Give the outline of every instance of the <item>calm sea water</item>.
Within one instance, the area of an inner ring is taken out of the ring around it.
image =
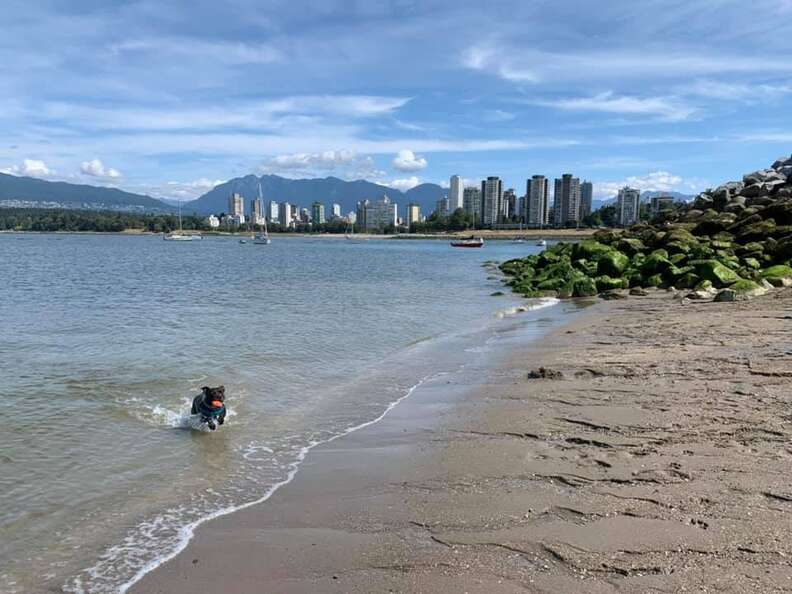
[[[276,237],[271,246],[242,245],[232,238],[212,238],[190,243],[163,242],[159,237],[0,234],[0,396],[5,418],[0,435],[0,592],[74,591],[115,592],[185,543],[193,525],[210,516],[262,498],[292,475],[310,447],[378,417],[421,382],[478,358],[504,321],[501,314],[521,303],[512,296],[491,297],[502,286],[482,264],[486,260],[502,260],[537,251],[531,244],[491,243],[481,250],[456,250],[439,241],[349,241]],[[188,429],[189,402],[202,385],[225,384],[231,415],[225,427],[212,435]]]

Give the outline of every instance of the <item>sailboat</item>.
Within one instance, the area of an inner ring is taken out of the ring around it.
[[[182,226],[181,207],[181,200],[178,203],[178,212],[179,228],[178,232],[172,232],[165,235],[163,239],[167,241],[186,241],[201,240],[201,235],[185,234],[183,232]]]
[[[266,217],[264,217],[264,225],[263,234],[260,232],[252,237],[252,243],[259,245],[267,245],[271,244],[271,240],[268,233],[266,222]],[[260,203],[263,203],[262,198],[262,194],[260,182],[259,181],[258,188],[258,196]]]

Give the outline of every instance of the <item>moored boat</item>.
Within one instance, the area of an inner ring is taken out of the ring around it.
[[[484,243],[483,238],[479,237],[470,237],[462,240],[451,242],[451,247],[470,248],[479,248],[483,247]]]

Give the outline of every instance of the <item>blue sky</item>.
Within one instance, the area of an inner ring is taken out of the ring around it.
[[[200,195],[217,182],[252,172],[298,177],[364,178],[404,189],[421,182],[445,183],[453,173],[473,181],[495,174],[522,193],[529,175],[572,173],[594,181],[597,197],[611,196],[624,182],[649,190],[674,190],[691,193],[769,164],[779,155],[792,153],[792,0],[600,1],[447,2],[425,1],[268,2],[247,0],[215,1],[4,0],[0,23],[0,172],[119,187],[156,196],[186,199]]]

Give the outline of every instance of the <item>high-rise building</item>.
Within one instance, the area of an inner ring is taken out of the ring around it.
[[[516,215],[517,197],[514,189],[512,188],[505,190],[502,198],[501,213],[504,220],[511,220]]]
[[[331,218],[336,219],[342,218],[341,217],[341,205],[337,203],[333,203],[331,207]]]
[[[370,205],[370,201],[366,199],[357,203],[356,210],[356,223],[362,228],[366,229],[366,217],[367,209]]]
[[[299,220],[299,209],[298,205],[292,204],[290,204],[290,209],[291,217],[292,221],[296,221]]]
[[[323,203],[316,201],[312,204],[311,216],[313,224],[323,224],[326,222],[325,215],[325,207]]]
[[[466,214],[474,218],[474,225],[481,225],[481,190],[476,187],[465,187],[463,194],[463,207]]]
[[[555,179],[554,205],[555,225],[561,227],[579,224],[580,208],[580,179],[572,176],[572,174],[563,174],[561,179]]]
[[[270,201],[268,205],[267,214],[267,218],[268,222],[277,222],[279,219],[279,212],[278,203],[274,201]]]
[[[251,215],[250,218],[250,222],[255,225],[262,224],[263,222],[263,205],[262,200],[257,198],[250,201],[250,211]]]
[[[502,182],[500,178],[496,176],[491,176],[482,181],[481,189],[482,201],[482,225],[486,227],[491,227],[498,224],[501,211],[502,197]]]
[[[450,179],[450,184],[448,197],[449,203],[448,209],[450,214],[460,208],[464,208],[464,201],[463,203],[464,195],[464,191],[462,178],[458,175],[453,175]]]
[[[279,213],[279,222],[282,227],[286,228],[290,227],[293,223],[292,210],[292,206],[287,202],[281,202],[278,209]]]
[[[236,218],[244,217],[244,206],[243,199],[241,195],[237,193],[232,193],[229,198],[229,216]]]
[[[532,178],[527,180],[526,191],[525,210],[525,219],[527,224],[531,226],[541,227],[548,224],[548,180],[542,175],[534,175]]]
[[[380,200],[372,201],[366,200],[358,204],[358,223],[365,231],[372,231],[381,230],[390,226],[396,226],[398,223],[398,205],[390,200],[389,196],[383,196]]]
[[[421,218],[421,214],[420,205],[415,203],[411,203],[407,205],[406,220],[406,224],[409,230],[412,226],[412,225],[420,222]]]
[[[579,219],[581,220],[591,214],[593,197],[593,184],[589,181],[585,181],[580,184],[580,208]]]
[[[653,216],[658,214],[660,211],[671,208],[673,207],[674,199],[672,196],[656,195],[651,198],[651,202],[650,211]]]
[[[444,197],[436,202],[436,211],[437,215],[440,219],[444,219],[448,217],[450,213],[450,201],[448,197]]]
[[[626,227],[634,224],[638,222],[640,210],[640,190],[626,186],[618,191],[617,210],[618,221],[621,226]]]

